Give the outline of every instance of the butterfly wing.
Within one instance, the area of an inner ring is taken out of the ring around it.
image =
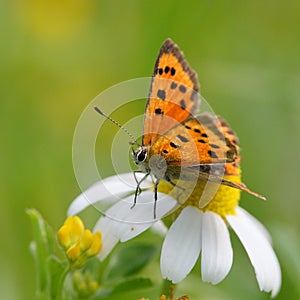
[[[195,114],[198,108],[199,102],[199,86],[196,73],[189,67],[182,53],[177,46],[171,39],[167,39],[162,46],[159,53],[155,66],[145,113],[143,133],[143,146],[151,145],[156,141],[158,137],[180,123],[186,120],[191,114]]]
[[[249,189],[242,183],[236,182],[232,182],[221,177],[218,173],[229,175],[237,175],[238,173],[240,159],[239,152],[238,139],[235,133],[231,129],[224,119],[220,117],[214,116],[208,113],[204,113],[196,118],[189,119],[169,131],[158,139],[150,149],[152,155],[157,154],[163,155],[169,167],[168,173],[180,175],[178,172],[184,172],[193,179],[206,180],[242,190],[259,198],[265,200],[265,197]],[[174,172],[172,167],[178,169]]]
[[[251,191],[242,183],[237,183],[229,181],[217,175],[210,173],[211,169],[210,166],[219,164],[226,174],[233,175],[237,174],[239,161],[240,161],[238,141],[236,136],[225,121],[221,117],[216,117],[206,113],[195,118],[200,101],[197,75],[189,66],[178,46],[172,42],[172,40],[167,39],[161,47],[155,66],[145,113],[143,133],[143,146],[149,146],[150,150],[149,157],[155,154],[159,154],[165,158],[168,169],[177,168],[183,168],[198,172],[198,178],[201,180],[208,180],[243,190],[260,198],[265,199],[264,197]]]
[[[216,164],[222,164],[232,162],[234,162],[238,154],[238,149],[223,133],[220,127],[220,122],[219,118],[208,113],[204,113],[195,118],[192,117],[171,129],[162,136],[158,138],[150,148],[150,156],[154,154],[161,154],[165,159],[168,166],[172,166],[193,167],[201,165]]]
[[[231,129],[229,125],[222,117],[218,116],[218,123],[217,125],[220,130],[227,139],[235,146],[237,154],[235,159],[234,162],[228,163],[226,163],[225,168],[225,174],[228,175],[238,175],[239,171],[239,165],[241,158],[239,154],[240,147],[239,146],[239,141],[237,136],[235,132]]]

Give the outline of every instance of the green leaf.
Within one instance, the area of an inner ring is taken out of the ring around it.
[[[37,281],[37,293],[39,297],[46,296],[50,299],[55,299],[59,296],[57,294],[65,276],[67,269],[66,263],[59,260],[55,255],[54,233],[49,225],[43,218],[37,210],[33,209],[28,209],[27,212],[31,220],[32,224],[34,240],[32,242],[30,246],[31,251],[34,257],[36,265]]]
[[[116,250],[113,255],[104,273],[103,277],[103,281],[115,281],[120,279],[124,279],[124,277],[130,276],[138,272],[148,264],[153,258],[156,254],[158,250],[154,245],[148,244],[140,244],[126,244],[126,246],[121,247]]]
[[[36,265],[37,277],[37,290],[38,294],[46,292],[47,286],[47,258],[50,253],[48,252],[53,250],[53,234],[52,234],[49,226],[45,222],[39,212],[34,209],[29,209],[26,211],[30,218],[32,223],[33,232],[34,240],[30,245],[30,249],[34,257]]]

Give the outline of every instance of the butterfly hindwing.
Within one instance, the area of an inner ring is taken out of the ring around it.
[[[236,134],[231,128],[229,125],[222,117],[218,116],[218,126],[220,130],[229,141],[233,144],[236,149],[237,155],[234,162],[228,163],[225,166],[225,173],[228,175],[233,175],[237,176],[239,173],[239,165],[241,158],[239,154],[240,147],[239,146],[239,142],[238,138]]]
[[[168,38],[161,47],[155,66],[148,99],[146,106],[143,134],[143,146],[151,145],[156,141],[158,137],[185,120],[191,115],[195,114],[198,108],[199,102],[199,86],[196,73],[189,67],[182,53],[177,46]]]
[[[169,131],[155,141],[150,150],[150,155],[155,154],[159,154],[163,156],[169,166],[179,166],[192,167],[200,165],[218,163],[227,163],[235,161],[238,154],[238,150],[234,144],[228,139],[224,135],[220,127],[219,119],[207,113],[205,113],[195,118],[191,117],[182,123],[169,130]]]

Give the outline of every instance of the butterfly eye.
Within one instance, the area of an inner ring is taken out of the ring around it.
[[[137,158],[139,162],[141,162],[145,161],[145,160],[147,156],[147,152],[143,150],[141,152],[137,154]]]
[[[147,151],[144,149],[140,149],[136,154],[136,161],[139,162],[144,162],[147,156]]]

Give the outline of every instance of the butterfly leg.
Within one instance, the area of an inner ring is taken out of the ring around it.
[[[172,185],[174,187],[177,185],[171,180],[169,176],[165,175],[165,177],[166,181]]]
[[[172,186],[177,188],[183,191],[186,189],[182,187],[172,181],[169,176],[165,175],[165,177],[166,181],[172,185]]]
[[[139,182],[136,176],[137,173],[143,173],[143,172],[139,170],[134,170],[136,171],[133,171],[134,178],[137,184],[138,190],[137,194],[138,196],[141,192],[141,188],[139,186]]]
[[[141,189],[140,186],[145,179],[149,176],[149,173],[146,173],[144,177],[139,181],[138,180],[136,177],[136,173],[143,173],[139,171],[134,171],[134,177],[137,183],[137,186],[135,191],[134,202],[132,206],[131,205],[131,210],[136,204],[137,196],[141,193]]]
[[[154,210],[153,215],[155,220],[156,218],[156,210],[158,197],[157,192],[158,192],[158,188],[159,180],[156,180],[155,184],[154,185]]]

